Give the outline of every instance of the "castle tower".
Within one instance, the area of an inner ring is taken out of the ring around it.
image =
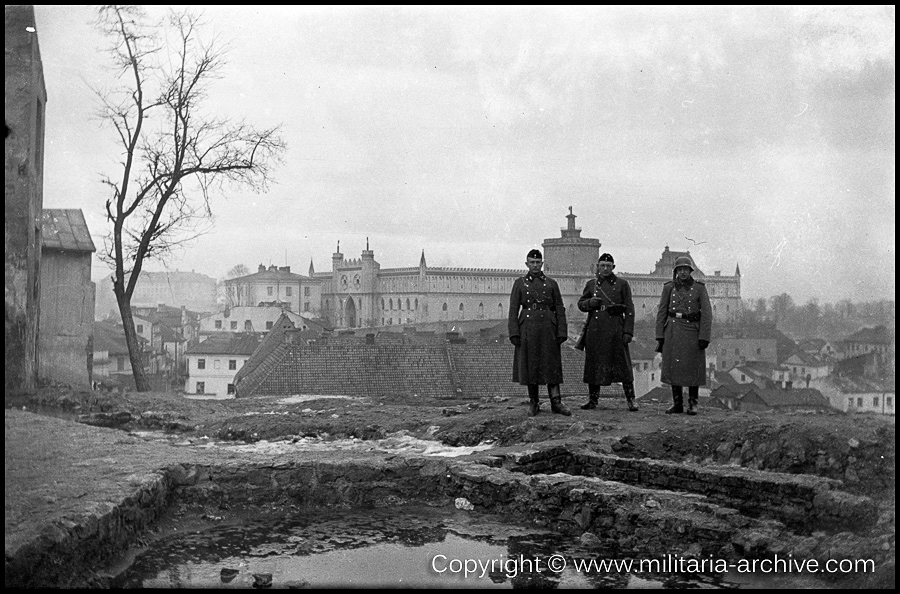
[[[544,270],[551,275],[567,274],[588,276],[594,273],[596,263],[600,254],[599,250],[601,245],[598,239],[581,237],[581,229],[575,226],[576,214],[574,216],[571,205],[567,216],[568,224],[566,228],[561,229],[561,238],[546,238],[542,245],[544,252]]]
[[[332,272],[336,273],[340,267],[343,261],[343,255],[340,251],[340,243],[338,240],[336,252],[332,256]]]
[[[370,250],[368,238],[367,237],[366,249],[362,251],[360,263],[360,282],[358,287],[355,291],[357,298],[361,303],[361,307],[359,312],[361,319],[365,325],[375,325],[375,296],[378,289],[378,276],[380,265],[374,260],[374,251]]]

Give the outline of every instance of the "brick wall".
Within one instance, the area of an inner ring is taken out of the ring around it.
[[[526,393],[524,386],[512,382],[513,346],[507,343],[475,344],[394,344],[381,342],[371,345],[349,340],[329,341],[309,345],[291,345],[287,354],[274,365],[255,389],[240,396],[312,394],[361,396],[414,395],[435,398],[476,398],[497,396],[520,397]],[[560,390],[564,397],[579,397],[587,394],[587,388],[582,382],[584,354],[563,346],[564,382]]]

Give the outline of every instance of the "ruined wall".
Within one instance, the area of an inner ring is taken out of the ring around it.
[[[46,94],[36,31],[33,7],[29,5],[5,6],[5,63],[6,71],[5,116],[6,126],[5,195],[5,386],[7,391],[33,388],[36,384],[40,281],[40,236],[39,217],[42,207],[43,141]]]
[[[527,397],[526,387],[512,381],[513,346],[507,343],[481,345],[465,344],[421,345],[397,344],[341,344],[336,340],[327,344],[303,346],[295,345],[272,370],[256,390],[247,396],[311,394],[366,396],[414,395],[433,398]],[[581,397],[587,394],[587,386],[582,381],[584,354],[563,346],[564,382],[561,387],[562,397]],[[542,388],[541,398],[547,400],[546,388]]]

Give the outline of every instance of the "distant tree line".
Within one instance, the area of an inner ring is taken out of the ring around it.
[[[817,298],[812,298],[802,305],[797,305],[789,294],[783,293],[769,298],[745,299],[738,323],[743,325],[754,324],[774,324],[780,331],[796,340],[811,338],[821,338],[830,340],[841,339],[864,327],[885,325],[892,333],[894,329],[895,309],[894,300],[882,300],[859,303],[855,303],[848,299],[841,300],[835,303],[820,303]]]

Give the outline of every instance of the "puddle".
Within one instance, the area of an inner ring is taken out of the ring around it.
[[[667,587],[736,588],[715,576],[655,573],[599,571],[585,564],[598,559],[597,549],[587,549],[578,538],[561,536],[541,529],[498,522],[495,518],[451,510],[412,507],[347,512],[319,511],[312,515],[275,523],[245,523],[165,536],[134,557],[134,561],[111,581],[112,588],[299,588],[333,587],[498,588],[525,587],[573,588],[658,588]],[[607,559],[622,552],[611,548],[605,552]],[[174,521],[167,530],[188,524]]]

